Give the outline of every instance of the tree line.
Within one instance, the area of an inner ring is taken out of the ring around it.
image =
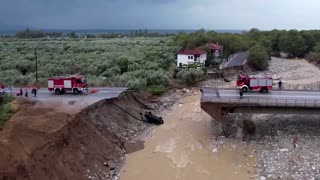
[[[102,33],[96,34],[84,33],[80,34],[73,31],[68,33],[58,32],[48,32],[40,30],[34,30],[26,29],[23,31],[18,31],[15,35],[16,38],[21,38],[25,39],[30,38],[43,38],[48,37],[55,38],[62,37],[77,38],[81,37],[90,38],[113,38],[134,37],[164,37],[173,36],[176,34],[172,33],[165,33],[151,32],[150,33],[148,29],[141,30],[143,29],[132,30],[123,32],[116,32]]]

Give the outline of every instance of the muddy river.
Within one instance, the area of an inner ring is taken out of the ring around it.
[[[126,164],[122,170],[120,180],[166,180],[175,179],[192,180],[197,179],[202,180],[211,179],[248,179],[255,178],[254,172],[254,168],[256,157],[248,154],[249,150],[240,140],[225,140],[222,145],[217,145],[211,123],[211,117],[200,109],[200,99],[199,95],[184,97],[181,104],[176,106],[164,116],[165,120],[165,124],[156,128],[153,134],[149,137],[146,140],[144,149],[128,155]]]

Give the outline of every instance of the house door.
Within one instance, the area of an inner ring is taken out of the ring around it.
[[[181,68],[182,67],[182,63],[179,63],[179,67]]]

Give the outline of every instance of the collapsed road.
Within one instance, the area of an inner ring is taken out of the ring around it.
[[[69,106],[78,107],[78,101],[72,103],[72,105],[67,106],[60,104],[62,108],[57,110],[55,103],[51,108],[50,103],[41,101],[36,102],[28,100],[25,98],[18,98],[20,106],[18,111],[10,120],[6,122],[5,126],[0,132],[0,179],[40,179],[78,179],[114,179],[118,176],[118,172],[124,162],[126,152],[125,145],[130,139],[146,129],[147,124],[134,118],[122,110],[124,109],[135,117],[139,117],[139,113],[148,110],[143,102],[137,100],[138,95],[129,91],[125,91],[115,98],[101,100],[90,105],[73,114],[69,110]],[[112,104],[117,104],[121,109]]]

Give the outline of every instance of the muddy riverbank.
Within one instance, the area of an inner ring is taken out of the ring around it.
[[[171,179],[235,179],[248,179],[254,176],[254,172],[255,158],[254,153],[248,154],[248,149],[244,144],[237,140],[225,141],[216,141],[216,137],[211,126],[211,122],[212,118],[200,109],[200,94],[188,96],[184,98],[170,111],[164,116],[165,124],[157,128],[151,136],[146,140],[144,149],[128,155],[126,165],[122,168],[121,180],[129,180],[136,179],[143,180],[152,179],[156,180]],[[220,142],[220,144],[215,143]]]
[[[219,137],[220,125],[200,109],[199,102],[199,95],[191,94],[182,99],[170,109],[162,112],[166,121],[164,125],[155,129],[145,143],[145,149],[128,155],[126,164],[122,169],[120,178],[125,180],[130,179],[199,179],[314,179],[320,178],[320,156],[317,151],[320,147],[320,123],[318,115],[263,115],[231,114],[227,116],[228,122],[227,130],[230,134],[230,138]],[[276,79],[282,79],[285,85],[301,85],[312,86],[317,85],[320,81],[318,68],[304,60],[293,60],[274,58],[270,61],[270,70],[256,73],[269,73]],[[242,142],[243,120],[248,119],[253,122],[256,128],[256,133],[248,137],[246,142]],[[232,87],[235,83],[235,79],[228,83],[222,80],[212,79],[200,83],[199,86],[218,87]]]

